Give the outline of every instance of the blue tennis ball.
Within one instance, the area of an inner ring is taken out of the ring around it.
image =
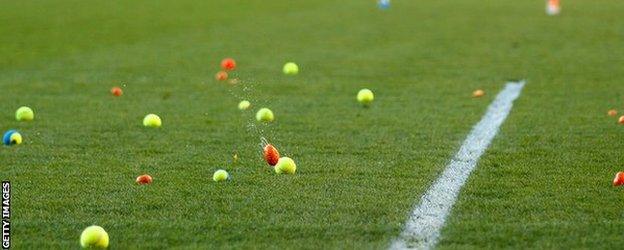
[[[379,0],[378,3],[378,7],[383,10],[385,10],[389,8],[390,8],[390,0]]]
[[[22,136],[15,130],[8,130],[3,136],[3,144],[10,146],[13,145],[17,144],[21,144],[22,140]]]

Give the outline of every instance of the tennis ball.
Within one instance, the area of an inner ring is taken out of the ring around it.
[[[18,108],[15,114],[16,120],[19,121],[32,121],[34,118],[34,113],[32,109],[28,107],[24,106],[21,106],[23,107]]]
[[[147,114],[143,120],[143,125],[147,127],[152,127],[156,128],[161,126],[162,124],[160,117],[154,114]]]
[[[616,111],[618,110],[612,109],[608,111],[608,115],[613,117],[617,115],[618,112]]]
[[[362,89],[358,92],[357,97],[357,101],[364,105],[366,105],[365,106],[370,104],[374,99],[374,95],[372,91],[368,89]]]
[[[298,74],[299,70],[298,65],[293,62],[287,62],[283,67],[283,73],[287,75],[294,75]]]
[[[236,63],[234,59],[230,58],[226,58],[221,61],[221,66],[223,70],[230,71],[235,69],[236,67]]]
[[[151,184],[153,180],[153,179],[150,175],[144,174],[145,175],[141,175],[136,178],[136,183],[140,185],[149,184]]]
[[[624,172],[618,172],[615,177],[613,181],[613,186],[619,186],[624,185]]]
[[[213,175],[213,180],[216,182],[224,181],[228,179],[229,178],[229,174],[224,170],[220,169],[220,170],[215,171]]]
[[[560,4],[559,0],[549,0],[547,5],[546,12],[548,15],[553,16],[557,15],[559,14],[561,10],[560,8]]]
[[[291,158],[287,157],[281,157],[278,161],[274,168],[276,173],[279,174],[294,174],[296,171],[296,165],[294,161]]]
[[[228,79],[228,73],[224,71],[220,71],[215,75],[215,79],[219,81],[223,81]]]
[[[263,154],[266,161],[269,165],[274,166],[276,165],[280,157],[278,150],[273,146],[271,144],[267,144],[264,148],[263,150]]]
[[[11,144],[21,144],[22,142],[22,137],[20,133],[16,132],[12,134],[11,133],[10,140]]]
[[[104,249],[108,247],[109,243],[109,237],[107,233],[103,228],[99,226],[94,225],[86,228],[82,233],[80,239],[80,243],[83,248],[94,249]]]
[[[620,118],[619,116],[618,123],[624,125],[624,116],[621,116]]]
[[[242,101],[238,104],[238,108],[241,110],[247,110],[251,105],[250,101],[244,100]]]
[[[123,93],[122,89],[119,87],[113,87],[111,90],[111,94],[118,97],[122,95]]]
[[[3,136],[3,144],[9,146],[21,144],[23,139],[20,133],[15,130],[8,130]]]
[[[274,115],[272,111],[270,109],[266,108],[262,108],[256,112],[256,119],[259,121],[266,122],[270,122],[274,120]]]
[[[485,95],[485,92],[483,90],[479,89],[478,89],[474,91],[472,95],[473,97],[477,98],[481,97]]]
[[[384,10],[389,9],[390,7],[390,0],[379,0],[378,3],[378,8]]]

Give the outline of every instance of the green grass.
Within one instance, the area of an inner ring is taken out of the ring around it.
[[[163,248],[363,248],[384,249],[400,233],[412,207],[444,167],[506,80],[523,78],[529,81],[506,123],[463,190],[442,234],[440,248],[617,248],[622,245],[622,190],[609,187],[612,176],[623,167],[621,129],[605,112],[611,108],[624,109],[623,65],[624,4],[617,0],[593,1],[564,1],[562,16],[547,17],[542,1],[394,1],[389,11],[379,11],[372,1],[235,1],[1,1],[0,24],[0,130],[20,129],[26,141],[20,146],[0,148],[0,178],[13,181],[12,239],[15,249],[77,248],[81,230],[92,223],[103,226],[110,233],[112,249]],[[258,145],[263,136],[299,164],[295,176],[276,176],[262,160]],[[212,79],[223,57],[235,57],[241,84],[233,86]],[[370,109],[361,108],[354,100],[358,90],[365,87],[374,90],[377,99]],[[33,123],[17,123],[12,114],[21,104],[33,107],[37,116]],[[260,125],[253,118],[256,108],[267,106],[276,113],[275,123]],[[164,121],[161,129],[145,129],[140,122],[146,113],[158,113]],[[220,167],[228,170],[234,179],[226,183],[212,183],[211,174]],[[280,74],[285,61],[297,61],[301,74],[291,77]],[[147,172],[155,178],[151,186],[136,186],[133,178]],[[235,107],[241,99],[250,99],[255,110],[242,112]],[[124,96],[115,99],[107,92],[114,85],[124,86]],[[476,87],[486,89],[486,98],[468,98]],[[231,157],[236,153],[241,160],[234,165]]]

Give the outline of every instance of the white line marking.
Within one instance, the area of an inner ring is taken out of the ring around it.
[[[445,221],[453,206],[462,187],[475,167],[480,157],[486,150],[511,110],[515,99],[518,98],[526,82],[521,81],[516,83],[509,82],[490,105],[479,123],[475,125],[457,153],[452,159],[442,174],[421,198],[421,203],[416,206],[410,216],[401,235],[393,241],[390,249],[430,249],[436,246],[440,233]]]

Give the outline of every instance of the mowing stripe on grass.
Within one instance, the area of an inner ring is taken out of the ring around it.
[[[416,206],[410,216],[401,235],[392,243],[390,249],[432,249],[437,244],[441,229],[444,225],[445,221],[453,206],[462,187],[475,167],[480,157],[486,150],[511,110],[515,99],[519,96],[525,83],[522,81],[513,83],[509,82],[490,105],[486,113],[478,124],[476,124],[442,174],[421,198],[421,203]]]

